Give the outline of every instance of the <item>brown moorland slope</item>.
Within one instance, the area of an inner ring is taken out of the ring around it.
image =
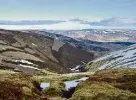
[[[77,66],[77,65],[84,64],[81,62],[85,62],[86,63],[95,58],[95,55],[92,53],[87,52],[83,50],[78,49],[68,44],[64,44],[61,42],[56,43],[56,41],[60,41],[53,38],[40,34],[38,34],[30,32],[15,31],[7,30],[2,30],[1,28],[0,33],[0,68],[3,69],[14,69],[23,71],[23,72],[31,74],[34,73],[38,72],[38,70],[43,69],[45,69],[51,71],[60,73],[64,73],[71,72],[71,69]],[[58,48],[57,46],[59,45],[60,47]]]
[[[106,70],[95,72],[97,73],[89,77],[89,79],[87,81],[80,84],[78,86],[71,99],[72,100],[136,100],[136,69],[108,69],[110,70]]]

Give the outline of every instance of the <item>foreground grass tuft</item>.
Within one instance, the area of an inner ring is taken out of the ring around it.
[[[32,80],[31,79],[29,76],[21,74],[15,74],[13,75],[12,75],[7,78],[6,77],[4,81],[4,79],[0,81],[0,88],[1,86],[0,93],[0,100],[38,100],[40,97],[40,93],[38,89],[34,86],[34,81]]]

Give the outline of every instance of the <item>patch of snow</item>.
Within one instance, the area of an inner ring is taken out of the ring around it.
[[[77,65],[75,68],[69,69],[74,72],[79,72],[80,65]]]
[[[81,61],[81,63],[86,64],[84,61]]]
[[[101,70],[102,70],[106,68],[108,64],[107,63],[105,64],[98,69]]]
[[[21,67],[29,68],[39,70],[41,70],[35,67],[30,66],[21,64],[18,65]]]
[[[43,90],[44,90],[50,87],[50,82],[42,82],[40,85],[40,86],[42,89]]]
[[[109,33],[107,31],[103,31],[103,33]]]
[[[86,81],[88,78],[88,77],[84,77],[78,80],[82,81]]]
[[[31,44],[36,47],[37,47],[37,45],[33,43]]]
[[[65,86],[65,88],[67,91],[71,88],[75,87],[80,83],[83,81],[85,81],[89,78],[87,77],[83,77],[83,78],[76,80],[68,81],[64,82]]]
[[[26,64],[32,65],[34,64],[26,60],[13,60],[16,62]]]

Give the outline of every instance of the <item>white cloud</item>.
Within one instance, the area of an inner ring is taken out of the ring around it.
[[[76,22],[68,21],[66,22],[61,23],[57,24],[54,24],[47,27],[47,29],[53,29],[62,30],[66,30],[69,29],[67,30],[77,29],[81,29],[90,28],[90,25],[88,24],[81,24],[80,22]]]
[[[6,23],[5,25],[6,22],[2,21],[0,22],[4,24],[3,24],[0,25],[0,28],[7,29],[15,30],[24,29],[28,30],[29,29],[39,29],[56,30],[74,30],[87,29],[91,28],[98,29],[102,28],[101,29],[105,28],[104,29],[112,28],[110,29],[114,28],[115,29],[136,29],[135,27],[136,25],[136,19],[130,18],[114,17],[116,18],[103,19],[105,20],[90,22],[92,21],[87,21],[80,19],[71,19],[67,21],[53,21],[55,20],[50,21],[46,20],[40,21],[41,20],[37,21],[33,21],[35,20],[29,21],[30,20],[22,22],[19,21],[15,22],[15,21],[10,24],[8,24],[10,22],[7,22],[7,25]],[[17,24],[19,23],[24,23],[22,24]]]
[[[5,29],[12,29],[10,30],[14,29],[12,30],[26,29],[26,30],[29,29],[40,29],[55,30],[72,30],[81,29],[85,29],[90,28],[90,25],[88,24],[82,24],[79,22],[65,21],[67,22],[58,23],[58,24],[44,25],[0,25],[0,28]]]
[[[98,22],[92,22],[91,25],[95,25],[100,26],[98,25],[103,26],[132,26],[136,25],[136,19],[130,18],[119,17],[115,17],[113,18],[105,19]]]

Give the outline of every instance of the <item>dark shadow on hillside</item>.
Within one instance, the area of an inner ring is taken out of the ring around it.
[[[75,91],[75,87],[73,87],[68,90],[69,91],[64,91],[62,96],[63,98],[67,98],[67,99],[71,98],[73,94]]]

